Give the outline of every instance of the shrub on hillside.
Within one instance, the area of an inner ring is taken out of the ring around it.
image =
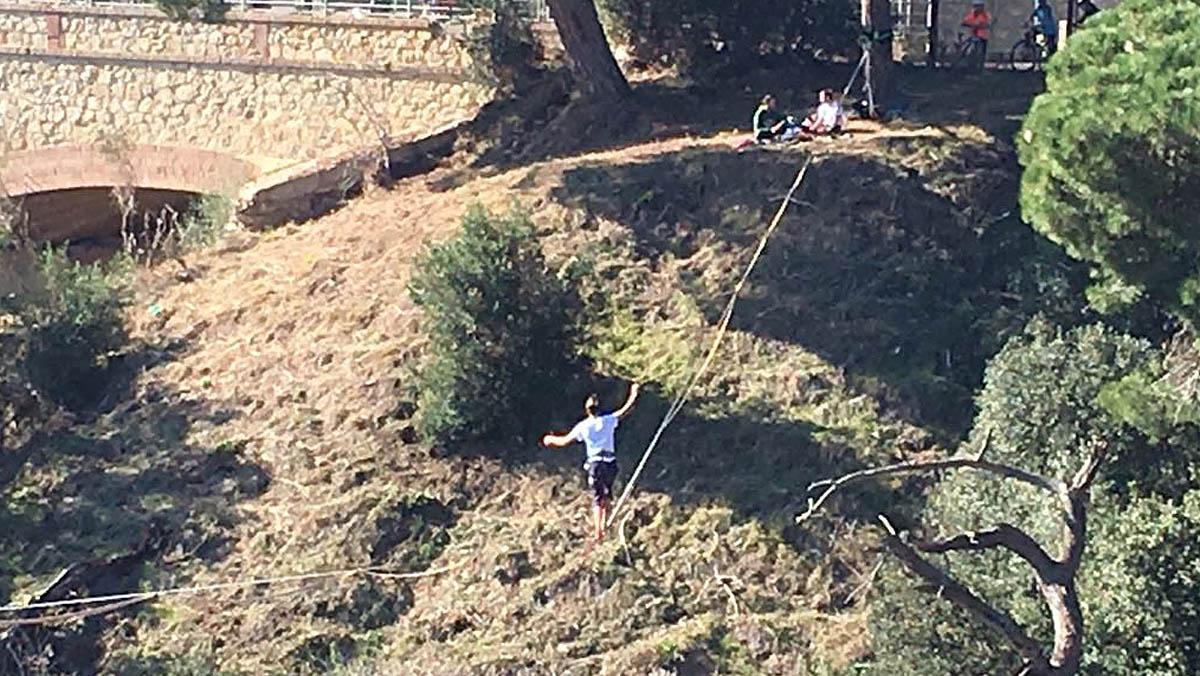
[[[1087,673],[1126,674],[1189,674],[1200,668],[1200,656],[1194,638],[1200,630],[1200,582],[1190,556],[1171,556],[1170,545],[1200,535],[1195,505],[1200,503],[1200,492],[1194,491],[1200,437],[1194,425],[1180,424],[1162,438],[1150,438],[1109,413],[1104,404],[1106,389],[1161,359],[1161,354],[1146,342],[1094,325],[1063,332],[1037,321],[1026,332],[1010,341],[988,366],[973,435],[975,445],[991,432],[988,458],[1066,480],[1081,463],[1093,434],[1111,440],[1110,456],[1093,491],[1089,543],[1079,581],[1088,631],[1085,659]],[[1019,663],[1003,640],[946,603],[930,604],[928,595],[914,590],[902,574],[885,575],[872,617],[878,658],[889,674],[927,673],[931,663],[969,665],[970,673],[1012,673]],[[935,538],[1010,523],[1035,535],[1052,556],[1060,554],[1061,509],[1037,489],[979,474],[960,472],[947,476],[932,488],[925,517]],[[1052,631],[1044,603],[1030,582],[1029,565],[1012,555],[995,550],[948,554],[942,561],[958,580],[1007,611],[1037,639],[1048,642]]]
[[[724,62],[737,63],[747,58],[765,54],[798,53],[811,54],[818,49],[840,51],[854,46],[857,35],[856,6],[847,0],[601,0],[599,4],[616,40],[629,46],[634,56],[645,62],[677,65],[685,69],[700,69]]]
[[[418,264],[409,289],[414,301],[425,310],[429,349],[419,377],[418,428],[425,438],[445,442],[510,435],[522,430],[530,415],[561,398],[561,381],[575,357],[577,297],[571,281],[558,277],[548,268],[532,226],[526,216],[514,211],[500,217],[475,207],[465,215],[461,234],[452,240],[430,247]]]
[[[1098,308],[1119,307],[1143,294],[1196,326],[1200,316],[1200,143],[1200,52],[1200,5],[1192,0],[1129,0],[1089,21],[1049,65],[1046,92],[1036,99],[1018,140],[1022,166],[1021,206],[1025,217],[1041,232],[1067,249],[1071,255],[1094,264],[1097,279],[1088,296]]]
[[[69,260],[62,249],[48,247],[41,252],[33,269],[36,276],[21,292],[3,296],[4,310],[19,320],[10,337],[20,345],[14,348],[21,356],[19,362],[7,364],[8,369],[18,368],[34,389],[56,404],[75,409],[89,406],[103,387],[108,355],[126,342],[122,311],[126,301],[128,260],[121,257],[106,264],[85,265]]]
[[[173,259],[182,263],[183,256],[213,245],[225,230],[232,216],[233,205],[229,198],[219,194],[206,194],[192,201],[182,213],[167,206],[157,214],[146,212],[126,223],[121,232],[124,253],[138,263],[148,266],[167,260]]]

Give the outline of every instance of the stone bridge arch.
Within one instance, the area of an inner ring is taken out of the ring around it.
[[[209,150],[152,145],[135,145],[117,150],[83,145],[66,145],[8,153],[4,157],[0,172],[0,186],[8,197],[15,198],[47,192],[88,188],[125,187],[195,193],[235,194],[240,187],[258,176],[260,168],[252,162],[224,153]]]

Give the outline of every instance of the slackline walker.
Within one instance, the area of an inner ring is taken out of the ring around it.
[[[0,630],[16,626],[57,622],[118,610],[132,604],[167,596],[193,595],[211,592],[332,578],[342,578],[364,575],[389,579],[413,579],[440,575],[465,566],[474,558],[469,557],[456,564],[420,572],[398,572],[375,566],[368,566],[273,577],[243,579],[217,583],[38,602],[22,605],[13,604],[0,606],[0,615],[47,610],[101,606],[89,612],[72,613],[8,620],[0,619]],[[760,241],[745,270],[735,287],[719,321],[717,334],[702,363],[689,379],[668,410],[620,497],[612,509],[606,527],[611,527],[618,513],[631,494],[642,471],[666,429],[682,409],[695,385],[713,363],[730,323],[737,299],[762,255],[771,236],[777,228],[803,181],[812,162],[811,155],[803,165]]]
[[[699,380],[713,363],[730,323],[738,297],[762,255],[770,237],[777,228],[792,201],[794,195],[801,185],[812,162],[811,154],[798,173],[783,201],[762,237],[742,276],[734,288],[718,324],[717,334],[700,367],[691,375],[682,391],[676,397],[656,431],[620,497],[610,512],[606,527],[611,527],[622,507],[632,492],[650,456],[657,446],[663,433],[685,405],[691,391]]]

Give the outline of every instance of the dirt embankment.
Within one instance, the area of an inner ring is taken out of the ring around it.
[[[1004,307],[1005,270],[996,265],[994,240],[1015,200],[1015,168],[1006,145],[975,126],[945,123],[858,127],[851,139],[781,151],[731,152],[735,133],[667,125],[642,142],[596,150],[558,149],[518,161],[465,163],[369,193],[321,220],[260,235],[240,234],[191,262],[198,279],[181,284],[165,273],[146,273],[130,316],[138,340],[156,351],[126,395],[40,458],[7,492],[26,525],[3,551],[19,595],[77,557],[126,548],[149,529],[168,534],[139,581],[146,586],[201,584],[372,564],[410,570],[453,566],[447,574],[416,580],[351,577],[167,599],[117,618],[104,635],[102,670],[134,674],[216,666],[242,673],[324,673],[348,661],[390,673],[649,673],[661,667],[685,674],[753,668],[769,673],[808,673],[841,668],[870,653],[866,605],[874,560],[869,530],[855,518],[887,504],[903,512],[905,491],[881,486],[845,503],[839,516],[801,530],[791,523],[809,482],[837,469],[930,450],[960,430],[992,328],[975,320]],[[631,468],[666,406],[661,395],[711,336],[711,319],[804,156],[817,154],[812,176],[754,278],[721,361],[648,469],[618,538],[588,550],[577,454],[553,454],[516,442],[469,448],[431,448],[413,442],[405,387],[423,340],[405,286],[412,261],[425,243],[451,236],[468,204],[528,209],[555,263],[587,251],[625,311],[596,355],[609,374],[636,370],[656,381],[620,441]]]

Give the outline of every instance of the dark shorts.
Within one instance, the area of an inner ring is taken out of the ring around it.
[[[585,466],[588,477],[588,483],[593,495],[593,502],[598,505],[603,501],[611,501],[614,483],[618,472],[618,466],[616,461],[590,461]]]

